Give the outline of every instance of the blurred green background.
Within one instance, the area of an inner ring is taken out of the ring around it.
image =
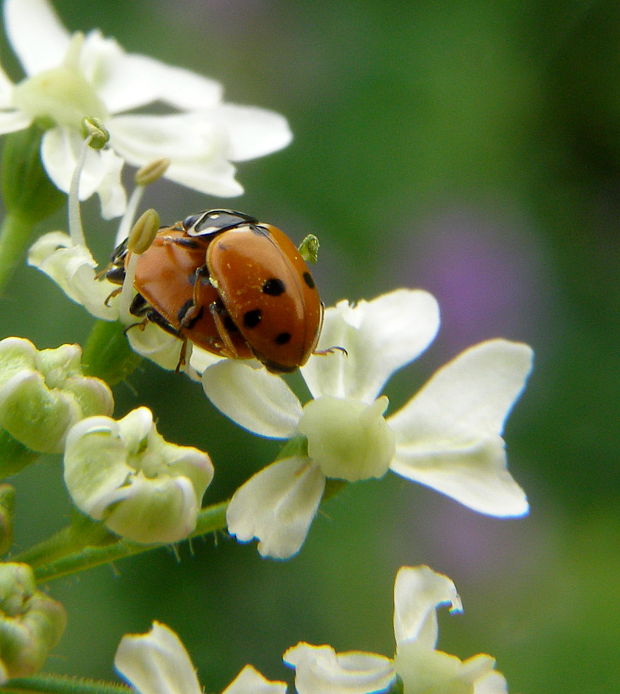
[[[232,206],[282,226],[296,240],[313,231],[322,243],[316,274],[325,302],[372,297],[397,286],[424,287],[436,295],[442,307],[442,330],[428,354],[394,378],[387,391],[396,408],[441,364],[472,343],[497,335],[527,342],[537,351],[535,373],[505,432],[512,472],[528,493],[532,508],[528,518],[504,521],[480,516],[427,489],[394,477],[350,486],[323,509],[299,555],[286,563],[260,559],[254,545],[240,545],[223,535],[179,546],[178,555],[164,549],[48,585],[69,611],[69,627],[46,670],[111,678],[113,653],[123,632],[147,630],[153,618],[169,623],[187,644],[207,691],[220,691],[247,661],[275,680],[286,676],[280,654],[299,640],[392,654],[392,582],[398,566],[426,563],[454,579],[466,609],[459,617],[441,616],[440,647],[464,657],[483,651],[494,655],[514,694],[602,694],[620,691],[618,403],[619,392],[620,4],[615,1],[517,0],[438,2],[237,0],[175,0],[85,3],[78,0],[57,0],[55,6],[70,30],[99,27],[131,51],[149,54],[223,81],[228,101],[269,107],[288,116],[296,138],[286,151],[238,166],[246,194],[236,199],[207,198],[165,182],[149,191],[143,206],[156,206],[167,222],[211,206]],[[216,480],[204,499],[207,504],[223,498],[277,453],[278,444],[253,438],[224,419],[189,381],[144,362],[128,383],[115,388],[118,416],[143,403],[155,409],[161,433],[173,441],[208,449],[216,464]],[[42,348],[87,338],[93,320],[39,273],[23,265],[0,303],[1,335],[25,335]],[[18,506],[17,549],[25,548],[68,520],[59,459],[50,457],[17,476]],[[100,222],[95,201],[84,206],[89,238],[103,261],[112,246],[114,225]],[[20,74],[5,42],[0,59],[15,79]],[[66,226],[63,213],[40,231]]]

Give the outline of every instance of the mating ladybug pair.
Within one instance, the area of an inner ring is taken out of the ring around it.
[[[238,359],[257,358],[271,371],[277,373],[289,372],[304,364],[315,349],[322,323],[323,307],[308,266],[290,239],[278,227],[259,222],[256,218],[232,210],[209,210],[189,217],[171,226],[159,229],[151,246],[137,260],[134,285],[138,293],[131,304],[130,312],[145,322],[153,322],[184,341],[180,365],[184,359],[185,343],[189,341],[219,356]],[[115,284],[123,284],[129,253],[126,240],[116,248],[105,276]]]

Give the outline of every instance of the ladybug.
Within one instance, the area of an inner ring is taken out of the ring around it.
[[[310,271],[295,245],[279,228],[242,213],[230,210],[209,210],[188,217],[182,221],[158,231],[152,245],[138,258],[134,283],[137,293],[130,308],[132,314],[155,323],[168,332],[222,357],[245,359],[256,357],[273,373],[290,372],[304,364],[315,349],[322,323],[323,307]],[[111,281],[122,285],[129,252],[126,241],[115,249],[110,265],[104,275]]]

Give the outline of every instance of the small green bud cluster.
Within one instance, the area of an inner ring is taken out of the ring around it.
[[[49,652],[58,642],[66,626],[66,615],[62,605],[37,589],[32,569],[27,564],[15,563],[0,564],[0,683],[10,678],[28,676],[38,671],[45,661]]]
[[[100,379],[83,376],[80,365],[81,351],[79,345],[63,345],[55,349],[38,350],[30,341],[22,338],[11,337],[0,341],[0,425],[15,439],[31,450],[44,453],[55,453],[62,452],[67,433],[71,426],[85,417],[97,414],[111,414],[113,407],[113,399],[109,387]]]

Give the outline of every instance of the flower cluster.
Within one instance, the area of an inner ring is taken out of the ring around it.
[[[341,345],[347,352],[313,356],[301,372],[313,398],[303,405],[282,379],[238,362],[224,361],[208,367],[203,374],[203,386],[208,396],[219,409],[243,427],[261,436],[285,439],[303,437],[301,449],[259,471],[235,493],[228,510],[228,529],[242,541],[259,538],[259,551],[266,556],[288,558],[300,548],[323,495],[327,478],[351,481],[383,476],[388,470],[442,492],[478,512],[500,517],[521,516],[529,510],[525,494],[508,472],[502,431],[505,419],[522,390],[531,368],[532,354],[527,345],[496,339],[471,347],[437,372],[400,410],[384,419],[389,400],[380,392],[391,374],[417,357],[433,339],[439,326],[439,311],[433,296],[421,290],[398,290],[352,307],[346,300],[326,310],[320,346]]]
[[[70,35],[46,0],[4,0],[4,20],[9,40],[26,73],[26,78],[14,85],[0,67],[0,134],[21,130],[34,121],[46,128],[41,147],[41,159],[50,178],[62,190],[68,193],[83,141],[82,122],[84,118],[93,118],[101,122],[110,135],[109,147],[88,153],[80,188],[80,198],[85,199],[97,192],[101,200],[103,215],[108,218],[122,214],[127,202],[120,178],[124,162],[139,167],[166,156],[171,162],[165,175],[171,180],[204,193],[225,196],[240,195],[244,190],[235,179],[235,168],[231,162],[252,159],[280,149],[289,143],[291,136],[286,120],[278,114],[259,108],[223,103],[221,84],[182,68],[170,66],[147,56],[128,53],[113,39],[104,37],[98,30]],[[166,114],[134,113],[139,109],[156,102],[165,103],[171,110]]]
[[[401,682],[407,694],[449,693],[470,694],[507,694],[506,679],[494,669],[495,661],[491,656],[480,654],[462,661],[457,657],[436,649],[438,635],[437,608],[447,604],[452,612],[461,611],[461,603],[453,582],[446,576],[435,572],[426,566],[400,568],[397,574],[394,589],[394,628],[396,650],[393,658],[360,651],[338,653],[329,645],[315,646],[302,642],[287,650],[283,657],[286,664],[295,670],[295,687],[298,694],[377,694],[390,691],[395,682]],[[179,638],[165,625],[154,623],[150,632],[143,635],[127,635],[122,639],[115,657],[116,669],[142,694],[200,694],[201,689],[190,659]],[[249,664],[222,694],[285,694],[286,683],[268,681]]]
[[[126,51],[98,31],[69,34],[47,0],[4,0],[6,33],[27,77],[14,84],[0,67],[0,134],[40,128],[40,158],[53,184],[68,193],[69,233],[50,231],[31,245],[27,259],[98,320],[93,332],[112,325],[132,369],[137,354],[199,382],[210,401],[225,415],[254,434],[283,441],[281,455],[254,474],[226,502],[203,508],[203,497],[216,472],[207,452],[166,441],[157,431],[153,411],[140,406],[115,420],[111,386],[125,377],[112,378],[76,344],[40,350],[26,338],[12,337],[0,341],[0,470],[7,477],[42,454],[62,454],[65,486],[76,510],[70,526],[0,566],[0,683],[36,672],[60,638],[66,622],[64,609],[37,587],[36,578],[57,577],[103,561],[96,551],[112,547],[127,554],[206,532],[203,518],[216,508],[221,518],[209,530],[226,529],[242,543],[257,539],[261,556],[285,559],[300,551],[325,494],[344,484],[381,478],[390,472],[433,489],[477,512],[503,518],[527,514],[527,496],[509,472],[503,434],[505,422],[532,369],[532,351],[527,345],[500,339],[488,340],[463,351],[429,378],[425,385],[393,411],[383,389],[395,373],[419,357],[430,346],[440,326],[439,306],[427,291],[403,288],[354,304],[345,299],[326,309],[318,348],[300,370],[310,396],[301,400],[282,376],[271,373],[253,359],[224,359],[182,340],[188,323],[163,320],[151,305],[136,308],[136,267],[159,228],[159,216],[152,209],[133,223],[144,187],[161,176],[205,193],[228,197],[242,192],[232,162],[261,156],[285,146],[291,137],[285,118],[267,110],[224,103],[220,84],[189,71]],[[394,629],[396,648],[392,658],[356,650],[338,654],[332,646],[301,642],[284,652],[284,664],[293,669],[298,694],[365,694],[403,691],[409,694],[506,694],[507,686],[492,657],[482,654],[463,660],[437,649],[437,607],[462,608],[453,581],[425,566],[400,568],[394,585]],[[202,691],[190,659],[176,633],[156,621],[148,634],[124,636],[114,659],[117,670],[140,694],[198,694]],[[104,218],[119,217],[114,262],[102,269],[89,249],[81,222],[80,201],[98,193]],[[270,681],[248,664],[225,690],[225,694],[286,694],[285,682]],[[197,265],[181,273],[193,321],[205,263],[204,246],[193,245],[188,224],[181,240],[200,254]],[[0,484],[0,551],[10,551],[14,488]],[[224,282],[210,283],[209,318],[239,330],[222,300]],[[129,201],[120,177],[125,162],[139,168]],[[281,279],[257,283],[264,294],[280,293]],[[169,111],[147,114],[143,108],[158,102]],[[317,327],[322,308],[315,294]],[[169,230],[156,238],[168,244]],[[306,292],[315,289],[306,273]]]

